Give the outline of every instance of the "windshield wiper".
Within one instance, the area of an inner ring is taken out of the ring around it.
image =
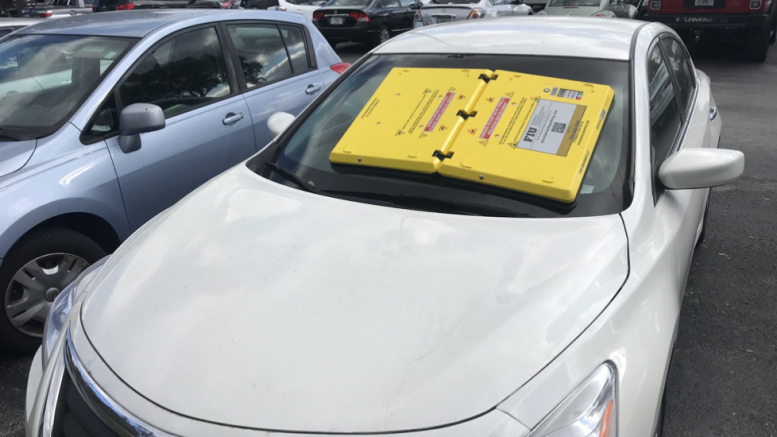
[[[268,168],[284,177],[286,179],[292,182],[304,191],[319,194],[325,194],[320,190],[313,185],[312,186],[312,182],[306,181],[295,173],[283,167],[268,161],[264,163],[264,167]]]
[[[326,193],[335,193],[354,197],[387,201],[389,202],[391,206],[430,211],[439,211],[452,212],[483,216],[510,217],[531,218],[531,215],[514,211],[510,209],[501,207],[455,200],[451,200],[420,196],[403,193],[386,194],[369,192],[331,191],[326,190]]]

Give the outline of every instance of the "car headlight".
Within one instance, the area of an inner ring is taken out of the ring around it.
[[[543,420],[527,437],[617,437],[617,397],[616,382],[617,376],[615,367],[610,363],[604,363],[591,376],[582,383]]]
[[[57,340],[67,320],[68,315],[73,305],[76,301],[79,295],[100,270],[109,258],[108,256],[96,262],[86,269],[70,284],[62,290],[53,303],[45,323],[42,340],[42,363],[45,368],[53,347]]]

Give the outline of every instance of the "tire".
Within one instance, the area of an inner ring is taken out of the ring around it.
[[[383,25],[374,37],[373,44],[375,46],[379,45],[387,41],[391,38],[391,33],[389,28],[385,25]]]
[[[663,432],[665,415],[666,403],[667,392],[665,387],[660,407],[660,413],[659,411],[660,416],[657,424],[657,428],[654,433],[654,437],[661,437],[665,434]]]
[[[772,45],[776,42],[777,42],[777,17],[773,22],[770,29],[771,30],[770,35],[769,44]]]
[[[707,200],[703,217],[702,225],[702,229],[696,243],[696,247],[699,247],[705,239],[707,227],[707,222],[709,210],[710,201],[712,190],[710,189]]]
[[[82,271],[93,263],[106,256],[105,250],[94,241],[82,234],[69,229],[52,227],[35,230],[22,237],[7,254],[0,266],[0,291],[3,297],[0,313],[0,348],[23,353],[33,353],[40,344],[44,322],[51,304],[60,291]]]
[[[664,435],[663,431],[665,419],[665,415],[667,394],[667,380],[673,364],[676,349],[676,345],[674,345],[670,354],[669,365],[667,371],[666,378],[664,382],[664,386],[661,403],[660,405],[659,416],[653,435],[655,437],[661,437]]]
[[[757,62],[764,62],[767,57],[770,44],[772,30],[770,25],[769,27],[754,32],[749,35],[746,40],[746,57],[748,61]]]

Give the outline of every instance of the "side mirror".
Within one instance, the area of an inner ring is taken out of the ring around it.
[[[270,116],[267,122],[268,127],[273,136],[276,136],[283,132],[295,119],[295,116],[288,113],[282,112],[276,112]]]
[[[141,103],[126,106],[121,112],[119,118],[119,132],[118,143],[124,153],[130,153],[139,150],[141,145],[140,133],[150,132],[162,129],[166,126],[166,122],[164,114],[161,108],[157,105]]]
[[[707,188],[734,182],[744,171],[744,154],[739,151],[723,149],[711,149],[701,148],[699,149],[686,149],[678,151],[666,159],[661,166],[658,173],[660,182],[668,189],[684,189]]]

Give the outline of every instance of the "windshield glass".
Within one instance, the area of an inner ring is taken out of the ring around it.
[[[285,136],[288,141],[269,148],[249,164],[256,171],[279,182],[288,184],[288,180],[267,169],[264,163],[268,159],[308,181],[321,191],[346,193],[350,196],[377,198],[399,192],[439,200],[464,202],[509,210],[534,217],[575,216],[588,216],[620,213],[631,201],[628,178],[630,165],[629,112],[629,63],[624,61],[526,56],[405,54],[401,55],[373,55],[362,64],[313,110],[295,132]],[[614,100],[593,154],[575,205],[564,205],[514,191],[444,177],[392,170],[331,164],[329,154],[393,67],[497,69],[608,85],[614,89]]]
[[[597,0],[550,0],[547,6],[556,6],[579,7],[599,7],[601,1]]]
[[[325,5],[327,6],[366,6],[370,4],[373,0],[332,0]]]
[[[121,57],[132,44],[131,40],[115,38],[54,35],[27,35],[7,38],[0,43],[0,133],[7,139],[25,140],[44,137],[53,133],[63,124],[97,85],[111,66]]]

